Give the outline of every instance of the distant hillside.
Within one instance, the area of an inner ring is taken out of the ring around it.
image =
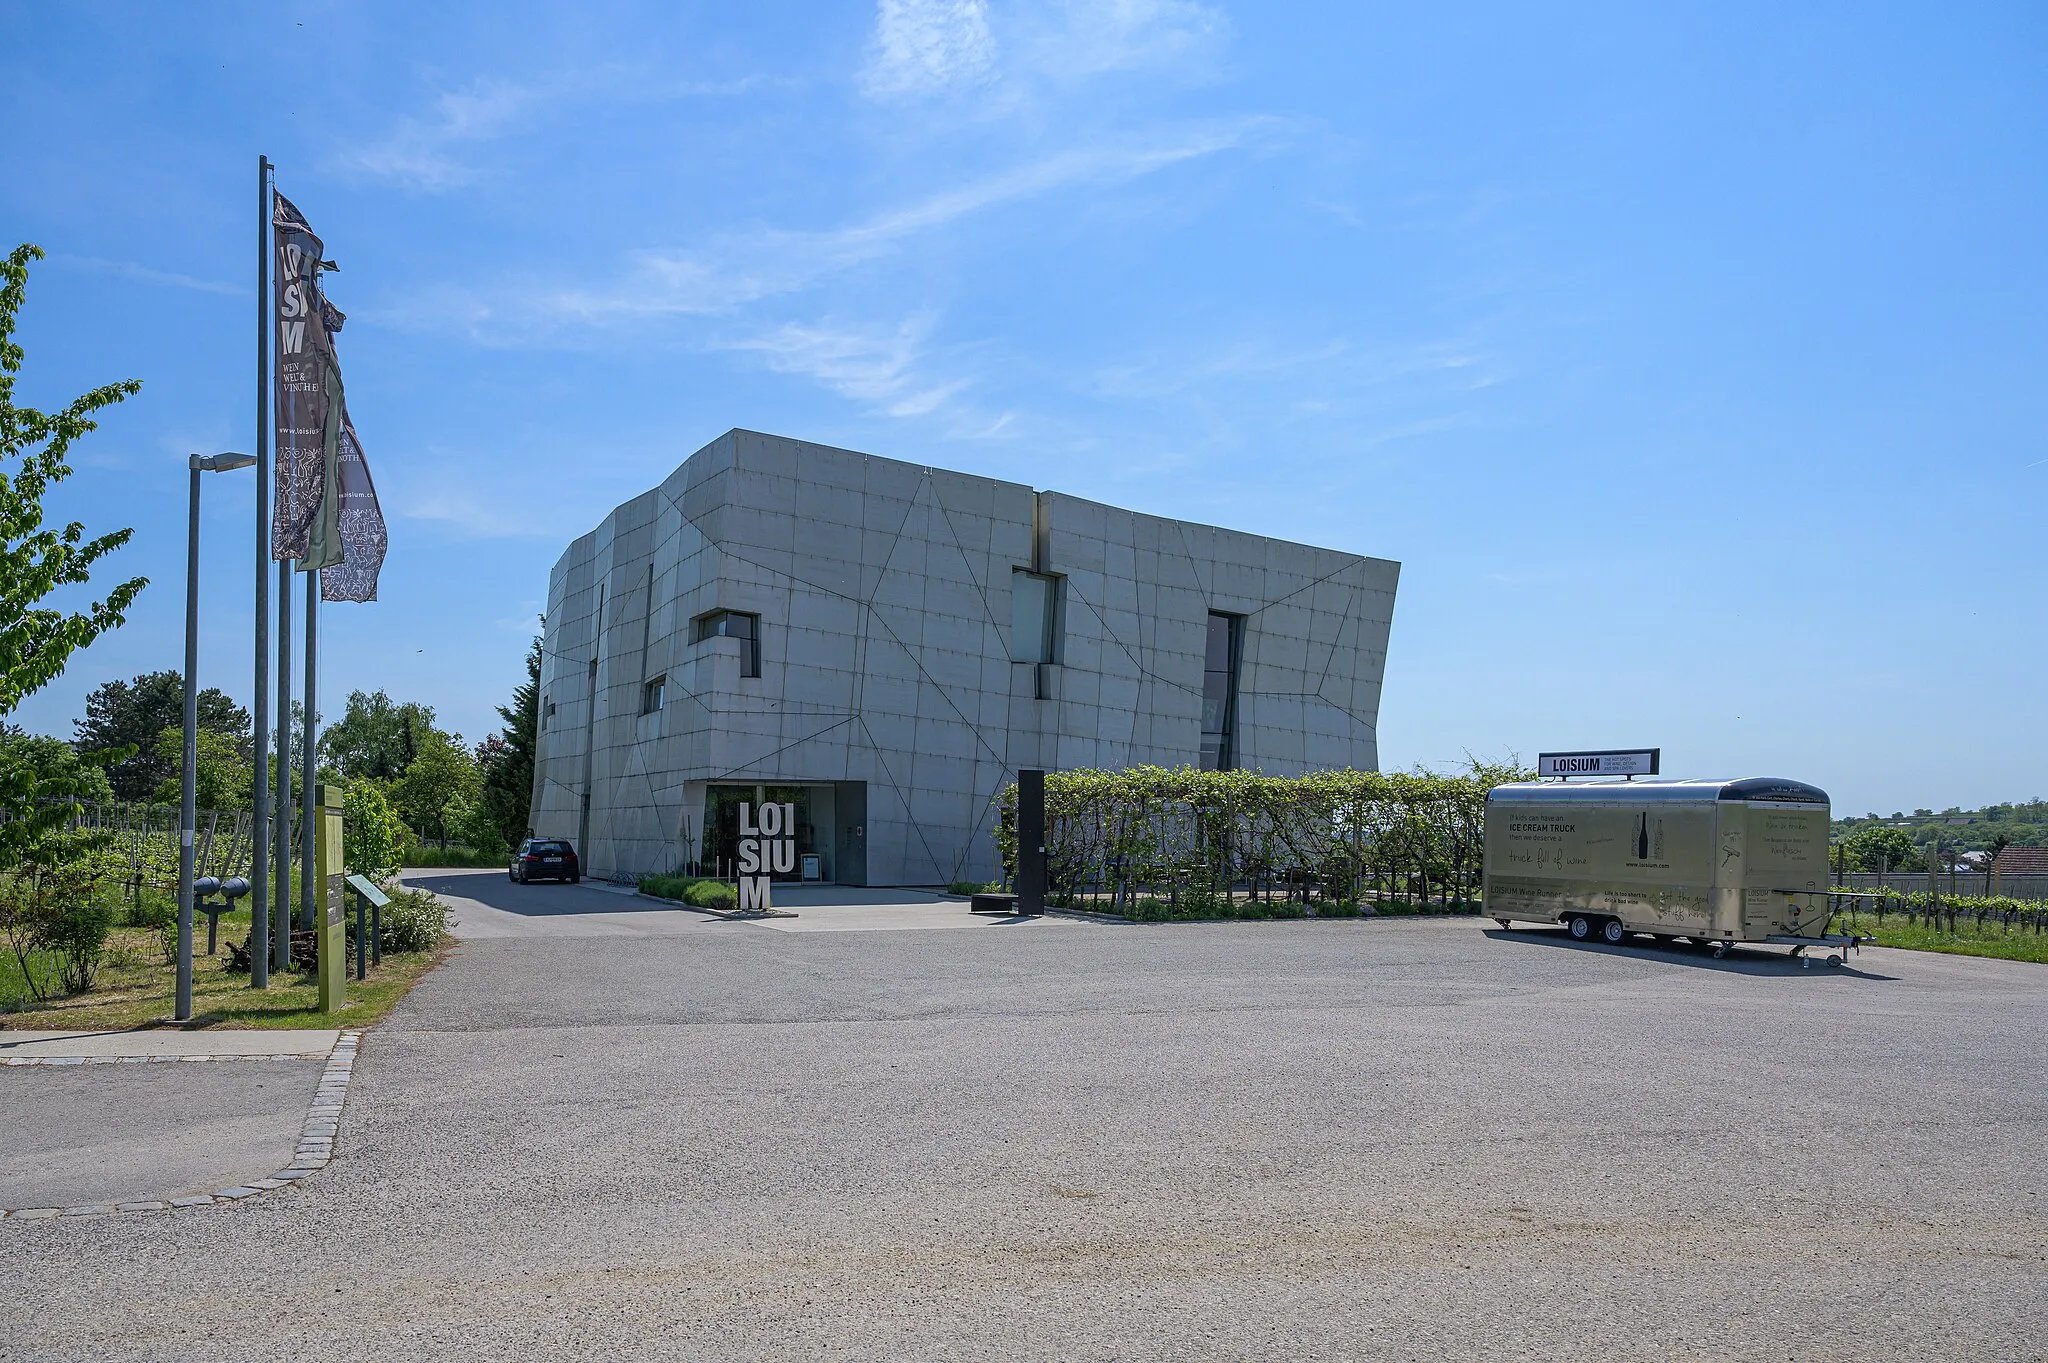
[[[1872,827],[1896,827],[1904,830],[1915,846],[1924,846],[1938,835],[1945,847],[1972,850],[1987,850],[2001,833],[2015,846],[2048,846],[2048,800],[2036,799],[2021,803],[1994,805],[1975,810],[1949,809],[1940,812],[1924,809],[1887,815],[1873,814],[1834,820],[1832,831],[1837,840]]]

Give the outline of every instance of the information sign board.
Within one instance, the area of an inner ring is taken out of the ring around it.
[[[1540,753],[1538,760],[1538,777],[1607,776],[1655,775],[1659,773],[1661,749],[1652,748],[1639,750],[1611,750]]]

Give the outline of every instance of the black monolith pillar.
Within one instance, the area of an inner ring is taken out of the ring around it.
[[[1021,769],[1018,773],[1018,797],[1016,819],[1017,841],[1016,912],[1020,914],[1043,914],[1045,906],[1046,874],[1044,799],[1044,771],[1035,769]]]

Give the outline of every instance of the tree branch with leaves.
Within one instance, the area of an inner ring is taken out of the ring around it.
[[[72,655],[118,625],[148,579],[134,576],[82,610],[68,611],[47,603],[62,588],[87,584],[98,562],[130,541],[132,527],[91,535],[75,520],[60,528],[45,524],[44,500],[49,491],[73,472],[66,458],[73,444],[98,427],[94,415],[138,392],[140,381],[128,380],[97,387],[51,413],[16,403],[16,386],[26,353],[16,337],[20,312],[25,302],[29,263],[42,257],[40,248],[25,244],[14,249],[0,267],[0,719],[10,714],[28,697],[63,673]],[[0,865],[16,866],[25,852],[68,820],[79,792],[68,781],[47,779],[33,763],[0,761],[0,809],[9,817],[0,827]]]

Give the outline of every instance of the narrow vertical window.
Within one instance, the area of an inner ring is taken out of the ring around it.
[[[647,568],[646,589],[643,618],[643,633],[641,649],[641,657],[643,677],[648,669],[649,649],[651,641],[651,626],[654,609],[655,568],[651,560]]]
[[[1027,663],[1053,663],[1058,661],[1058,578],[1015,568],[1012,579],[1012,661]]]
[[[1206,770],[1230,770],[1235,764],[1234,738],[1243,617],[1213,611],[1208,617],[1203,683],[1200,767]]]

